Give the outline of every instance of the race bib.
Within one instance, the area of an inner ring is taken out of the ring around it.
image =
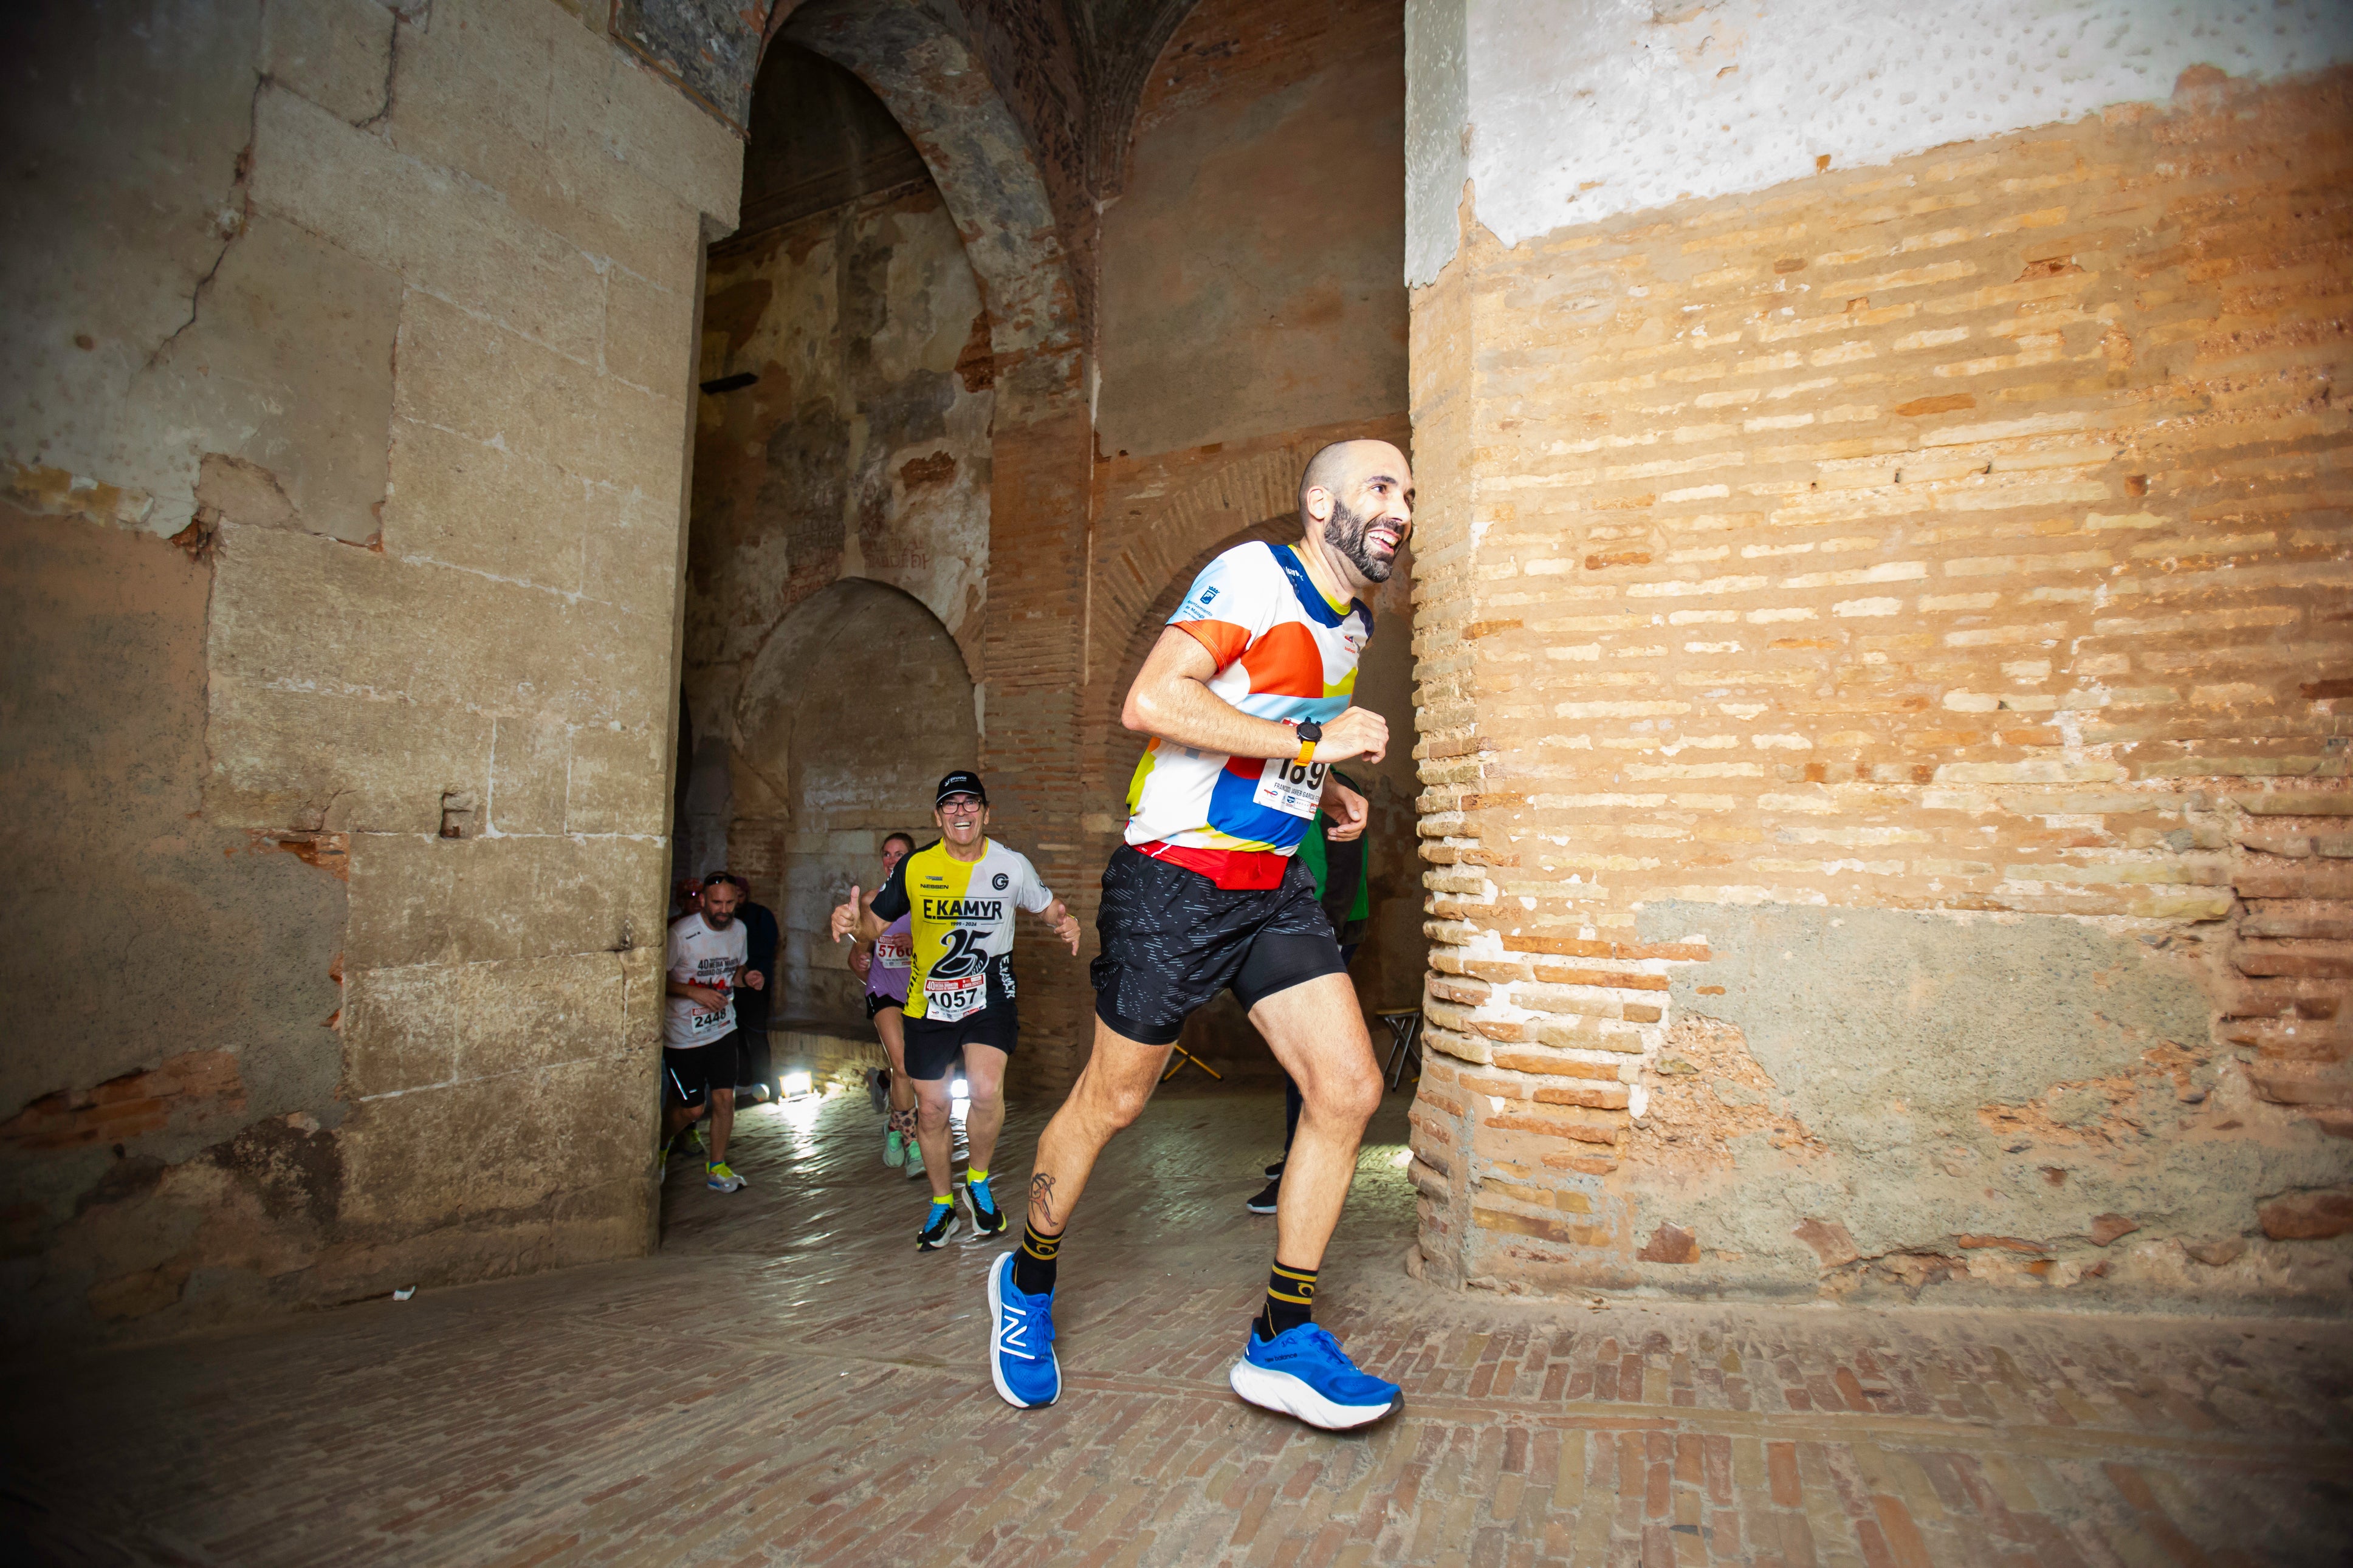
[[[875,942],[872,962],[876,967],[892,970],[906,970],[912,968],[913,950],[909,937],[904,933],[894,935],[887,933]]]
[[[1315,762],[1303,765],[1290,758],[1268,758],[1252,798],[1256,804],[1303,818],[1312,818],[1318,809],[1327,765]]]
[[[956,1022],[980,1010],[987,1004],[987,974],[985,971],[948,979],[928,977],[924,989],[926,1019],[940,1022]]]

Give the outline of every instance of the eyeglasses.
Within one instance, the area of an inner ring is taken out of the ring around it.
[[[954,795],[939,804],[939,809],[947,814],[955,815],[976,814],[983,808],[984,803],[969,795]]]

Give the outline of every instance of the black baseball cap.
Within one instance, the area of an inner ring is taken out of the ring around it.
[[[985,805],[988,804],[986,790],[978,774],[969,770],[955,770],[945,774],[939,782],[935,795],[935,806],[944,803],[954,794],[969,794]]]

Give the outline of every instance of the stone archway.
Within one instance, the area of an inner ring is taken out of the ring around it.
[[[882,837],[896,829],[927,839],[933,785],[949,768],[972,765],[976,749],[972,682],[954,637],[924,605],[900,590],[861,579],[842,579],[811,595],[788,614],[749,668],[733,713],[731,858],[761,894],[774,894],[781,932],[777,1018],[864,1027],[855,979],[824,933],[828,912],[853,880],[870,885]]]
[[[1085,864],[1079,821],[1083,785],[1079,707],[1082,680],[1092,443],[1083,374],[1085,333],[1079,295],[1044,170],[971,35],[918,0],[805,0],[768,31],[854,71],[880,98],[918,147],[962,237],[988,321],[995,395],[992,421],[988,577],[976,664],[980,763],[989,777],[997,823],[1057,889],[1069,889],[1082,916],[1091,913],[1096,868]],[[1082,975],[1057,967],[1023,990],[1025,1021],[1047,1047],[1030,1061],[1041,1082],[1068,1081],[1083,1059],[1090,1001]]]

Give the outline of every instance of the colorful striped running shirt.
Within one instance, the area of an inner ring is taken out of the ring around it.
[[[1291,547],[1251,542],[1219,555],[1200,574],[1169,621],[1198,639],[1218,663],[1208,689],[1248,715],[1294,724],[1309,720],[1326,724],[1350,705],[1359,657],[1373,630],[1373,612],[1359,599],[1338,605],[1323,595]],[[1130,845],[1166,844],[1178,848],[1289,854],[1296,849],[1316,811],[1327,767],[1321,763],[1301,767],[1291,758],[1233,757],[1155,738],[1148,742],[1129,784],[1126,841]]]

